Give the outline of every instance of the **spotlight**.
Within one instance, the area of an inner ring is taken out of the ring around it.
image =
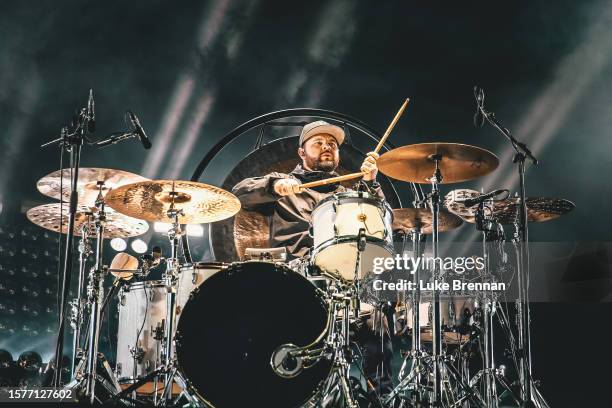
[[[17,365],[27,371],[34,372],[38,372],[42,364],[42,357],[37,353],[33,351],[26,351],[20,355],[17,361]]]
[[[148,249],[148,245],[141,239],[136,239],[131,242],[131,246],[134,252],[141,254],[145,253]]]
[[[14,362],[11,354],[8,350],[1,349],[0,352],[0,369],[4,368],[8,368],[12,366]]]
[[[197,237],[203,237],[204,235],[204,229],[202,225],[198,224],[191,224],[186,226],[186,229],[187,235]]]
[[[127,248],[127,244],[125,240],[121,238],[115,238],[110,241],[111,248],[112,247],[115,251],[119,252],[123,251]]]
[[[171,228],[172,224],[168,223],[156,222],[154,222],[154,231],[156,232],[163,233],[167,233],[170,228]]]

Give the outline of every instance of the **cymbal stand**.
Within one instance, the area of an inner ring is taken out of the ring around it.
[[[104,185],[103,181],[98,182],[99,193],[96,202],[96,206],[97,210],[94,216],[94,222],[96,233],[96,256],[95,265],[90,271],[87,292],[90,319],[89,323],[88,344],[85,367],[85,372],[83,377],[85,384],[85,395],[89,397],[90,404],[95,404],[95,387],[97,379],[97,369],[100,327],[101,307],[102,300],[104,296],[104,290],[103,283],[106,270],[103,264],[103,254],[104,230],[106,222],[105,205],[102,193]],[[118,393],[120,388],[111,370],[109,375]]]
[[[169,194],[172,201],[170,208],[167,212],[167,216],[173,220],[172,224],[168,232],[168,236],[171,246],[171,254],[170,258],[166,258],[166,270],[163,277],[166,289],[166,317],[164,331],[164,350],[162,354],[162,365],[163,369],[158,372],[164,374],[164,389],[161,397],[158,403],[162,406],[168,406],[172,405],[172,391],[175,380],[183,391],[183,393],[191,402],[195,402],[192,396],[185,392],[187,389],[187,383],[185,379],[177,369],[174,353],[174,337],[176,326],[176,312],[178,277],[180,270],[180,262],[178,258],[178,251],[181,238],[183,232],[179,222],[179,217],[184,215],[183,210],[174,208],[175,199],[179,194],[174,189]]]
[[[443,400],[442,391],[442,376],[441,367],[443,355],[442,352],[442,343],[440,297],[439,290],[434,287],[432,300],[433,312],[432,332],[433,338],[433,344],[432,357],[434,382],[433,393],[433,402],[434,406],[441,406]],[[430,200],[432,215],[432,247],[434,260],[439,257],[439,220],[440,200],[439,185],[443,179],[439,166],[442,156],[436,153],[429,158],[435,162],[435,171],[430,180],[432,188],[430,195]],[[434,262],[434,267],[432,273],[432,279],[435,285],[440,276],[437,262]]]
[[[519,398],[516,397],[507,383],[504,374],[505,369],[501,365],[498,369],[495,364],[494,349],[494,333],[493,324],[494,318],[498,304],[497,299],[497,295],[492,291],[483,293],[482,301],[483,319],[483,328],[481,332],[484,348],[483,352],[484,356],[483,368],[478,372],[474,376],[470,381],[470,386],[475,389],[479,382],[483,381],[484,385],[484,394],[483,398],[487,406],[491,408],[498,408],[499,398],[497,391],[497,382],[506,390],[516,403],[520,404]],[[485,268],[482,276],[494,283],[497,279],[491,267],[491,259],[488,248],[489,242],[504,242],[503,230],[499,224],[493,220],[486,219],[485,214],[485,202],[481,202],[476,212],[476,228],[482,232],[483,257],[485,261]]]
[[[411,350],[404,360],[399,375],[400,381],[407,378],[409,379],[406,383],[406,388],[412,390],[411,395],[411,402],[413,406],[418,406],[423,400],[421,393],[423,389],[421,386],[421,373],[427,369],[422,360],[426,355],[421,348],[420,311],[421,296],[420,285],[420,266],[413,271],[413,289],[411,298],[412,318],[412,332],[411,336],[412,342]],[[421,229],[417,227],[410,232],[413,248],[412,246],[413,257],[421,257],[421,246],[420,244],[422,235]],[[407,319],[408,314],[407,301],[407,297],[405,294],[404,299],[405,310],[404,313]],[[411,365],[409,373],[405,373],[409,360],[411,360]]]
[[[444,354],[442,348],[442,333],[440,292],[436,284],[441,281],[438,265],[435,261],[431,279],[434,284],[432,300],[432,327],[433,347],[431,355],[426,355],[420,359],[422,365],[426,366],[425,378],[429,378],[430,373],[433,377],[433,388],[430,394],[428,406],[440,407],[445,406],[458,407],[465,401],[469,401],[475,406],[487,407],[480,397],[462,380],[461,375],[453,365],[449,363],[449,357]],[[443,156],[439,154],[433,154],[428,159],[435,162],[435,170],[430,180],[433,191],[429,194],[429,198],[432,214],[432,246],[434,259],[439,258],[439,226],[440,194],[438,186],[443,179],[439,166]],[[402,394],[419,372],[413,371],[404,378],[387,397],[383,402],[388,405],[398,398],[402,399]],[[454,390],[451,386],[451,379],[454,380],[455,387],[463,392],[454,396]],[[413,330],[420,330],[419,324]]]
[[[85,307],[85,300],[83,296],[87,259],[93,252],[91,247],[90,236],[92,233],[93,214],[88,214],[89,220],[81,226],[81,238],[79,244],[79,271],[77,293],[77,297],[71,303],[71,325],[73,329],[73,346],[71,364],[71,380],[75,378],[75,372],[77,365],[77,359],[82,358],[82,353],[80,341],[81,335],[81,331],[83,320],[83,311]]]

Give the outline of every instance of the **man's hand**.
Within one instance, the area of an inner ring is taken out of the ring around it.
[[[288,178],[280,179],[275,181],[273,185],[274,190],[277,194],[281,196],[285,196],[295,194],[300,191],[299,187],[301,183],[294,179]]]
[[[375,152],[369,152],[366,157],[361,166],[360,171],[365,173],[362,180],[369,181],[375,180],[378,172],[378,168],[376,162],[379,157],[379,154]]]

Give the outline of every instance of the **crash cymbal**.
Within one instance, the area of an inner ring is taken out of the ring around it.
[[[526,199],[528,214],[528,222],[542,222],[551,220],[559,217],[571,211],[575,206],[571,201],[563,199],[539,197],[529,197]],[[458,201],[476,197],[481,194],[474,190],[462,189],[449,192],[445,197],[444,205],[451,212],[459,216],[466,221],[474,224],[477,206],[467,207]],[[486,214],[492,216],[495,220],[501,224],[512,224],[518,219],[520,200],[516,197],[502,200],[487,201],[485,205]]]
[[[146,178],[126,171],[120,170],[101,168],[80,168],[77,189],[79,196],[79,204],[93,206],[98,194],[98,181],[104,181],[103,195],[110,190],[124,185],[149,180]],[[60,182],[62,182],[59,170],[46,175],[37,182],[37,187],[40,192],[45,195],[56,199],[60,199]],[[70,168],[63,170],[63,178],[62,187],[64,200],[69,200],[71,188],[70,181]]]
[[[420,227],[422,234],[432,234],[432,227],[433,217],[430,209],[416,208],[402,208],[400,209],[393,209],[393,215],[394,217],[392,227],[393,231],[401,230],[407,232]],[[464,222],[458,216],[441,209],[439,213],[439,232],[448,231],[459,227]]]
[[[423,143],[399,147],[385,153],[377,160],[378,167],[383,174],[402,181],[427,184],[435,171],[435,164],[434,155],[440,156],[439,165],[443,177],[441,184],[455,183],[475,179],[491,172],[497,168],[499,160],[494,154],[484,149],[474,146],[455,143]]]
[[[141,220],[126,216],[115,211],[109,208],[105,208],[106,220],[104,235],[105,239],[134,237],[146,233],[149,227],[148,223]],[[46,229],[57,232],[60,231],[60,203],[54,203],[34,207],[27,211],[27,218],[35,224]],[[81,236],[82,226],[89,221],[93,223],[93,212],[98,209],[80,205],[79,204],[75,218],[74,231],[75,235]],[[68,230],[69,205],[65,204],[62,209],[62,219],[61,232],[65,234]]]
[[[189,181],[155,180],[129,184],[113,190],[107,194],[105,200],[107,204],[116,210],[126,215],[144,220],[169,223],[173,221],[167,214],[174,200],[174,208],[183,210],[184,215],[179,216],[179,224],[195,224],[216,222],[232,216],[238,212],[241,206],[239,200],[232,194],[220,188],[202,183]],[[172,191],[176,195],[172,198]]]

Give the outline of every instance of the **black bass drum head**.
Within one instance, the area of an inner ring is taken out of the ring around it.
[[[312,284],[305,278],[287,267],[265,262],[245,262],[233,264],[209,278],[195,291],[181,313],[178,325],[176,352],[179,368],[197,394],[217,408],[241,408],[250,407],[285,408],[298,407],[312,397],[320,383],[327,378],[331,369],[330,361],[323,360],[291,379],[281,378],[271,369],[270,362],[273,351],[283,344],[290,343],[300,346],[308,345],[324,331],[327,321],[327,312],[325,304]]]

